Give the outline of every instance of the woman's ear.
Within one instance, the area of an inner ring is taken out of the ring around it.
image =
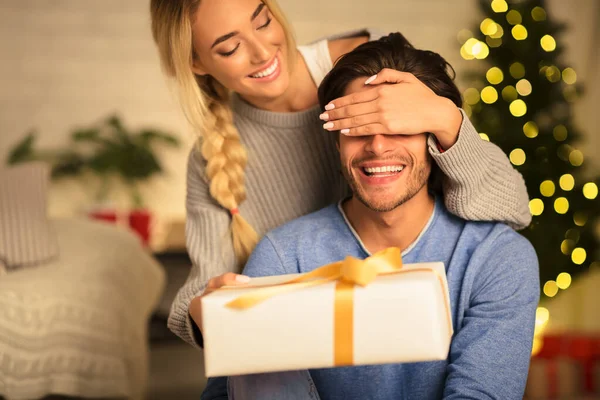
[[[208,74],[199,61],[200,60],[194,59],[193,62],[191,70],[197,75],[200,75],[203,76]]]

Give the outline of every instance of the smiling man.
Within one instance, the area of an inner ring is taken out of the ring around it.
[[[449,213],[431,186],[432,161],[426,147],[435,145],[435,139],[426,133],[407,136],[380,131],[364,136],[340,135],[338,144],[342,170],[352,190],[352,196],[344,201],[288,223],[268,233],[258,245],[245,268],[245,275],[260,276],[309,272],[320,266],[343,259],[348,255],[363,259],[380,250],[392,246],[401,248],[404,263],[443,261],[446,267],[455,332],[448,358],[443,361],[319,369],[272,374],[261,374],[229,378],[230,398],[238,399],[442,399],[521,399],[525,388],[534,329],[535,312],[539,297],[538,260],[530,243],[507,226],[499,223],[465,221]],[[447,72],[450,67],[439,54],[413,48],[401,34],[393,34],[378,41],[366,43],[340,59],[320,87],[319,96],[322,107],[341,96],[346,96],[327,108],[331,112],[343,113],[344,101],[350,97],[355,102],[372,95],[365,83],[371,75],[379,73],[377,88],[386,89],[382,81],[424,85],[460,107],[460,94]]]

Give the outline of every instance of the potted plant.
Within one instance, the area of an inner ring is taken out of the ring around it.
[[[131,200],[131,209],[128,215],[129,226],[140,235],[145,244],[149,241],[151,214],[146,208],[139,190],[139,183],[164,172],[153,148],[157,143],[173,147],[180,145],[177,138],[160,130],[152,129],[144,129],[134,132],[127,130],[118,116],[113,115],[96,125],[86,128],[74,130],[67,150],[41,151],[34,150],[35,133],[31,132],[10,152],[8,159],[9,164],[32,160],[43,160],[52,164],[52,175],[53,179],[79,175],[87,171],[91,172],[101,180],[96,196],[96,204],[105,205],[111,188],[112,178],[117,177],[129,188]],[[92,217],[115,222],[117,219],[116,210],[100,206],[90,213]]]

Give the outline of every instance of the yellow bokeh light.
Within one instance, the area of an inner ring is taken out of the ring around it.
[[[574,177],[570,174],[565,174],[561,176],[559,180],[559,184],[562,190],[565,191],[570,191],[574,188],[575,182]]]
[[[526,79],[522,79],[517,82],[516,87],[517,92],[522,96],[528,96],[532,91],[532,87],[531,83],[527,80]]]
[[[523,25],[517,24],[512,28],[511,32],[513,37],[517,40],[524,40],[527,38],[528,34],[527,30]]]
[[[467,40],[473,36],[473,34],[470,30],[466,29],[462,29],[458,32],[457,37],[457,39],[460,44],[464,44]]]
[[[567,128],[563,125],[561,124],[554,127],[553,132],[554,139],[558,141],[562,141],[566,140],[567,136]]]
[[[584,248],[580,247],[576,248],[572,251],[571,256],[572,262],[578,265],[580,265],[584,263],[586,259],[587,255],[587,254]]]
[[[479,42],[478,44],[473,47],[473,55],[478,59],[485,59],[489,54],[489,48],[486,43],[482,42]]]
[[[460,53],[463,58],[467,60],[471,60],[475,58],[474,54],[473,53],[473,47],[480,42],[476,39],[471,37],[472,38],[467,39],[465,42],[461,47]]]
[[[536,123],[532,121],[529,121],[523,125],[523,131],[526,137],[530,138],[534,138],[538,136],[539,132],[539,129]]]
[[[544,204],[542,200],[537,198],[533,198],[535,199],[530,200],[529,205],[530,213],[534,216],[538,216],[542,214],[544,209]]]
[[[524,77],[525,75],[525,68],[523,64],[519,62],[515,62],[510,65],[509,70],[510,73],[512,77],[516,79],[520,79]]]
[[[558,292],[558,287],[555,281],[550,280],[544,284],[543,290],[544,294],[548,297],[554,297]]]
[[[488,86],[481,90],[481,100],[487,104],[491,104],[497,101],[498,99],[498,94],[496,90],[496,89],[491,86]]]
[[[541,48],[547,52],[551,52],[555,50],[556,48],[556,42],[554,38],[550,35],[544,35],[540,40]]]
[[[584,158],[583,153],[579,150],[573,150],[569,155],[569,162],[574,166],[580,166],[583,164]]]
[[[547,67],[544,71],[544,73],[549,82],[555,83],[558,82],[561,78],[561,73],[559,69],[555,66],[549,66],[551,67]]]
[[[575,246],[575,242],[573,240],[569,239],[566,239],[561,242],[561,252],[565,255],[569,255],[573,250]]]
[[[486,42],[489,47],[494,48],[500,47],[502,44],[502,39],[500,38],[493,38],[488,36],[487,38],[486,36]]]
[[[593,182],[587,182],[583,187],[583,193],[586,198],[591,200],[595,199],[598,195],[598,189],[597,185]]]
[[[498,24],[493,20],[490,18],[485,18],[480,25],[480,29],[483,34],[491,36],[497,32],[497,28]]]
[[[575,86],[565,86],[563,90],[563,95],[566,100],[571,103],[577,100],[578,96],[577,90]]]
[[[584,226],[587,222],[588,217],[587,216],[584,212],[575,212],[574,216],[573,217],[574,224],[581,227]]]
[[[543,196],[548,197],[550,197],[554,195],[555,191],[555,184],[550,180],[544,180],[540,185],[540,192]]]
[[[506,1],[504,0],[493,0],[491,4],[491,7],[494,12],[499,13],[506,12],[508,9],[508,5]]]
[[[564,214],[568,211],[569,207],[569,203],[567,199],[564,197],[558,197],[554,202],[554,207],[555,211],[559,214]]]
[[[497,67],[491,67],[486,73],[486,78],[490,84],[498,84],[502,82],[504,78],[504,77],[503,73],[501,69]]]
[[[478,90],[474,88],[467,88],[463,93],[463,97],[466,103],[470,105],[472,105],[477,104],[480,100],[480,95]]]
[[[479,133],[479,135],[481,138],[482,139],[486,141],[490,141],[489,136],[487,134],[483,133]]]
[[[536,320],[535,324],[538,325],[544,325],[548,323],[550,315],[548,309],[544,307],[538,307],[536,311]]]
[[[546,19],[546,13],[544,9],[541,7],[537,6],[531,10],[531,15],[534,21],[542,21]]]
[[[509,107],[511,114],[516,117],[520,117],[525,115],[527,111],[527,107],[525,102],[520,99],[519,99],[512,101]]]
[[[472,116],[472,109],[470,105],[466,103],[463,104],[463,109],[468,117],[471,118]]]
[[[501,25],[497,24],[496,25],[496,31],[494,34],[490,35],[489,34],[489,38],[496,39],[500,39],[503,37],[504,33],[504,31]]]
[[[506,15],[506,19],[509,24],[514,25],[521,24],[522,20],[522,16],[521,15],[518,11],[514,10],[510,10]]]
[[[571,239],[572,240],[576,243],[578,242],[580,238],[580,234],[578,229],[574,228],[570,228],[565,234],[565,238]]]
[[[531,356],[533,357],[539,354],[544,345],[543,337],[541,336],[541,332],[539,335],[535,335],[535,330],[534,333],[534,339],[533,337]]]
[[[505,101],[510,102],[515,101],[518,97],[518,93],[513,85],[507,85],[502,91],[502,97]]]
[[[571,275],[565,272],[559,274],[556,280],[557,285],[559,288],[564,290],[568,288],[571,284],[572,280]]]
[[[577,79],[577,75],[574,69],[569,67],[563,70],[562,74],[562,78],[564,82],[568,84],[572,84],[576,83]]]
[[[557,154],[560,159],[564,161],[568,161],[569,154],[570,154],[573,149],[572,148],[572,147],[567,144],[563,144],[562,146],[561,144],[557,150]]]
[[[522,149],[518,148],[513,150],[512,150],[509,156],[511,163],[517,166],[523,165],[524,164],[526,160],[526,155],[525,153]]]

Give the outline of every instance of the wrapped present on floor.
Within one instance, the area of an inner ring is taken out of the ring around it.
[[[364,260],[351,258],[321,267],[307,274],[254,278],[250,286],[222,288],[202,298],[202,307],[205,369],[207,377],[342,366],[442,360],[447,358],[453,330],[447,282],[443,263],[425,263],[402,265],[399,248],[389,248]]]

